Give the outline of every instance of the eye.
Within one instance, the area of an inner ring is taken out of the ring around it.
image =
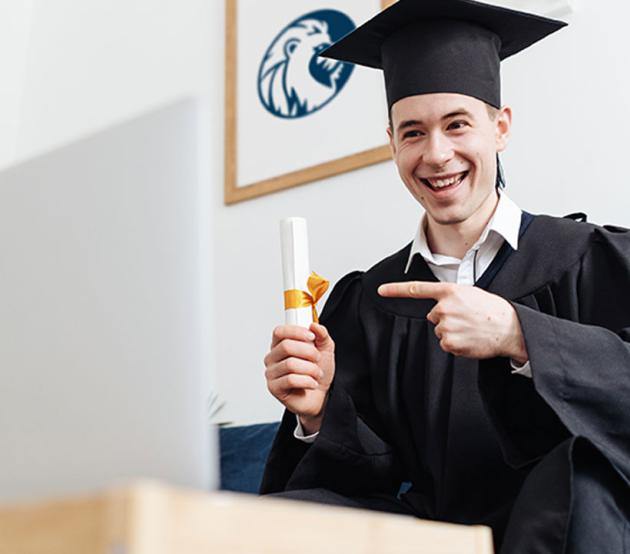
[[[408,130],[410,131],[406,131],[403,135],[403,139],[420,137],[424,135],[423,131],[417,130]]]
[[[464,128],[465,127],[469,126],[468,122],[467,122],[463,120],[458,120],[450,123],[447,128],[449,130],[459,130]]]

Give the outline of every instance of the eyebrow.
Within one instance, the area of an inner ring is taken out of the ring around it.
[[[460,108],[445,115],[440,119],[443,121],[453,118],[453,117],[464,116],[474,119],[474,116],[467,110],[463,108]],[[416,126],[424,124],[422,120],[409,119],[402,122],[398,125],[397,132],[399,132],[407,128]]]

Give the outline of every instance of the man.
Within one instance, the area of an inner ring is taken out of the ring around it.
[[[426,211],[413,242],[365,272],[351,272],[336,285],[318,323],[308,329],[286,326],[276,327],[265,363],[268,388],[287,408],[267,464],[262,492],[309,500],[402,513],[430,519],[492,526],[496,547],[502,552],[630,552],[630,232],[523,212],[499,188],[497,156],[508,144],[512,112],[500,103],[499,61],[564,26],[559,22],[467,0],[401,0],[330,48],[326,55],[384,69],[391,123],[387,133],[401,180]]]

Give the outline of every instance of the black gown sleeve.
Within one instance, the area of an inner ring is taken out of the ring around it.
[[[387,493],[396,494],[399,483],[397,464],[391,448],[372,428],[378,428],[378,422],[372,421],[373,415],[369,365],[360,314],[362,287],[362,273],[354,272],[344,277],[333,289],[321,316],[321,323],[326,326],[335,343],[335,377],[329,393],[321,429],[315,441],[310,446],[293,437],[296,421],[294,413],[286,411],[268,458],[260,490],[261,494],[290,490],[324,488],[348,495],[366,495],[372,493]]]
[[[593,235],[592,243],[583,256],[560,280],[529,296],[513,303],[521,325],[531,364],[533,381],[509,374],[507,359],[496,359],[480,363],[480,388],[500,438],[506,459],[516,467],[535,461],[566,437],[585,437],[607,456],[621,472],[630,477],[630,232],[616,228],[597,228]]]

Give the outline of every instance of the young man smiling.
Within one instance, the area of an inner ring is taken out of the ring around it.
[[[424,259],[437,266],[436,256],[458,271],[440,280],[473,286],[476,280],[477,260],[472,260],[473,275],[465,276],[460,260],[472,256],[476,258],[478,251],[473,245],[487,241],[489,233],[479,240],[494,215],[501,200],[503,205],[499,216],[511,210],[513,230],[516,234],[520,225],[520,212],[504,193],[502,200],[497,183],[497,154],[507,147],[512,117],[511,108],[505,106],[498,110],[473,97],[450,93],[433,93],[402,98],[391,106],[391,123],[387,130],[394,160],[402,180],[412,195],[425,208],[425,217],[422,221],[418,244],[425,242]],[[431,291],[448,291],[459,296],[463,311],[458,317],[469,317],[464,331],[452,333],[446,319],[442,321],[438,315],[445,302],[440,303],[426,318],[437,326],[435,331],[443,351],[478,359],[505,355],[524,366],[527,361],[527,354],[516,312],[506,300],[471,287],[459,288],[410,283],[405,285],[385,285],[379,288],[380,295],[417,297],[424,290],[430,299]]]
[[[499,110],[489,110],[485,103],[473,97],[449,93],[435,93],[402,98],[391,107],[391,125],[387,130],[394,159],[403,181],[412,195],[427,211],[430,223],[442,227],[434,233],[439,236],[462,232],[450,242],[458,251],[453,254],[461,258],[464,252],[458,250],[471,246],[468,235],[472,234],[476,240],[494,212],[498,199],[494,189],[497,171],[496,156],[506,148],[511,125],[511,109],[505,106]],[[467,226],[469,230],[459,226]]]
[[[331,47],[324,55],[383,69],[391,120],[388,135],[401,179],[425,211],[413,242],[367,271],[349,273],[334,287],[319,323],[307,329],[285,326],[274,329],[271,348],[265,359],[268,388],[287,408],[267,464],[261,492],[315,501],[409,514],[428,519],[492,526],[496,546],[502,553],[549,552],[625,552],[630,545],[630,352],[630,234],[626,230],[522,212],[497,185],[497,156],[508,144],[512,113],[500,103],[499,62],[562,27],[563,23],[468,0],[401,0]]]

